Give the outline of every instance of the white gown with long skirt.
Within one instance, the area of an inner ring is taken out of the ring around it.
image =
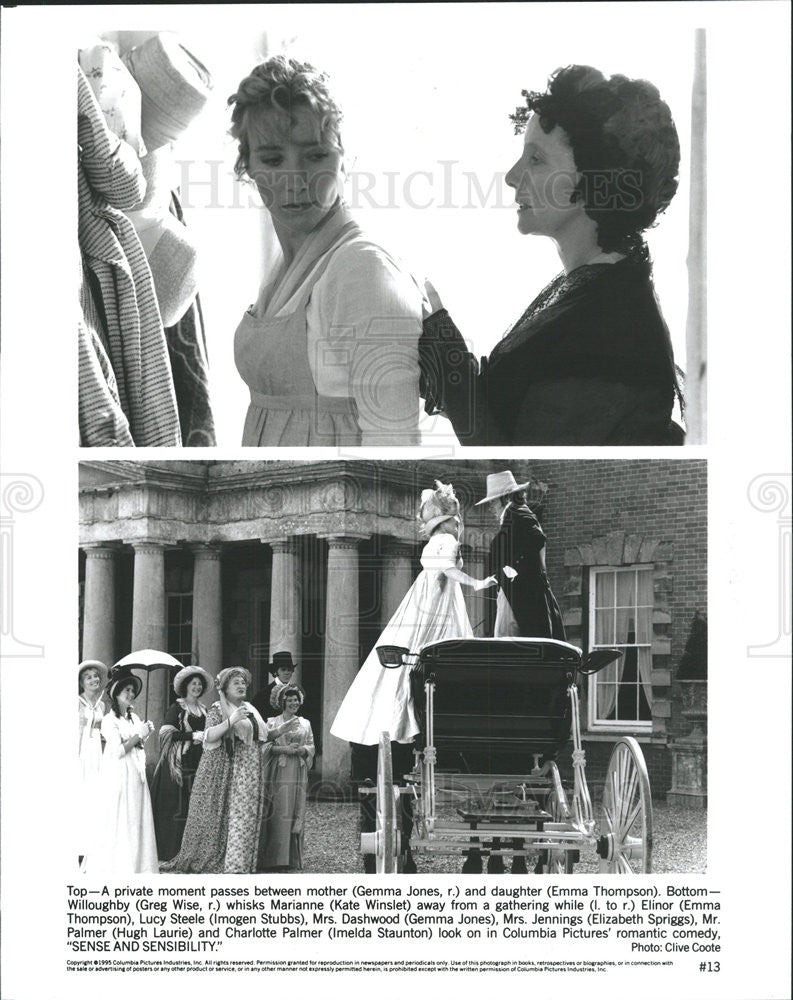
[[[99,821],[99,781],[102,759],[102,746],[100,734],[100,727],[104,713],[104,705],[101,697],[94,705],[83,695],[78,695],[79,730],[79,786],[77,823],[78,835],[78,854],[83,856],[83,870],[92,845],[95,840]]]
[[[421,555],[422,571],[416,579],[365,661],[345,696],[331,728],[332,735],[344,740],[364,745],[378,744],[381,732],[388,731],[392,741],[407,743],[418,733],[419,729],[410,699],[409,677],[410,667],[406,665],[395,670],[381,667],[376,648],[382,645],[397,645],[416,653],[426,644],[442,639],[473,636],[460,584],[445,575],[444,570],[462,567],[459,542],[449,533],[435,533],[428,541]]]
[[[122,744],[138,730],[141,722],[133,712],[131,719],[119,718],[111,711],[102,719],[101,732],[106,741],[99,781],[100,817],[98,842],[91,852],[87,866],[88,873],[121,876],[144,872],[158,872],[158,861],[151,799],[146,779],[145,754],[144,749],[134,748],[125,754]]]

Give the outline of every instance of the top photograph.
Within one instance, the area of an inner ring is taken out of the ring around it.
[[[77,51],[79,310],[79,442],[82,447],[316,447],[348,451],[357,447],[698,446],[706,441],[706,41],[704,31],[654,26],[652,47],[644,24],[598,31],[532,5],[440,7],[397,5],[256,7],[228,18],[219,34],[216,14],[184,18],[184,30],[115,30],[98,25]]]

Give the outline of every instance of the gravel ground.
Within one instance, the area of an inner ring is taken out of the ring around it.
[[[358,846],[358,805],[309,801],[307,813],[304,862],[304,871],[308,873],[360,873],[362,868]],[[691,810],[671,807],[662,802],[654,805],[654,873],[704,873],[706,868],[707,813],[703,810]],[[418,873],[450,874],[460,872],[461,861],[459,856],[435,856],[431,858],[416,857]],[[575,873],[598,872],[598,860],[592,847],[581,851],[581,861],[574,868]]]

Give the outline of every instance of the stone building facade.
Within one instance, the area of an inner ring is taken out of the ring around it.
[[[504,461],[417,462],[118,461],[82,463],[80,493],[81,656],[111,664],[133,649],[160,649],[214,672],[238,663],[250,668],[256,687],[267,683],[267,666],[274,651],[289,650],[297,662],[319,750],[317,767],[323,781],[347,784],[349,748],[328,734],[337,708],[357,670],[420,569],[416,514],[418,495],[437,478],[454,483],[464,511],[466,572],[483,576],[488,543],[496,528],[486,509],[473,506],[484,494],[486,474],[503,469]],[[643,743],[656,795],[670,788],[672,763],[669,745],[686,721],[677,713],[675,672],[694,613],[706,611],[706,466],[702,461],[560,460],[510,463],[517,480],[538,479],[549,487],[539,512],[548,539],[547,570],[563,612],[570,642],[588,649],[597,638],[593,619],[646,621],[647,636],[622,628],[627,667],[610,688],[601,677],[601,693],[584,683],[586,742],[591,780],[603,771],[616,734],[630,731]],[[171,697],[167,670],[147,676],[145,713],[158,724]],[[495,591],[466,596],[474,634],[491,635]],[[598,606],[608,589],[632,593],[632,610]],[[610,709],[602,720],[590,708],[596,704]],[[633,715],[622,706],[633,698],[639,706]]]

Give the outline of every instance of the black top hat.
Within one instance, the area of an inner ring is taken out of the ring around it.
[[[279,668],[283,668],[295,671],[296,665],[292,659],[292,655],[290,651],[281,651],[273,654],[272,661],[268,666],[271,673],[275,676]]]

